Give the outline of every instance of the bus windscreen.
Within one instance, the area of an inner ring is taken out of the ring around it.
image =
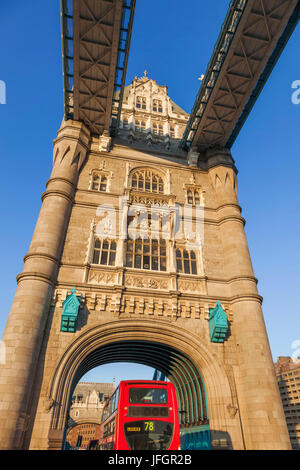
[[[131,387],[129,390],[129,404],[168,404],[168,399],[167,390],[164,388],[137,388]]]
[[[140,421],[129,422],[125,424],[124,429],[125,436],[129,447],[132,450],[168,450],[173,434],[173,424],[168,422],[160,421],[154,421],[142,420]]]

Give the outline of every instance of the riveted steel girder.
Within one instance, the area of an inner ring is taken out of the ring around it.
[[[232,0],[214,51],[197,97],[180,146],[186,149],[192,147],[202,151],[217,146],[230,148],[247,117],[297,23],[299,19],[299,0]]]
[[[94,135],[101,135],[105,131],[114,133],[120,119],[121,105],[125,82],[129,50],[136,0],[61,0],[62,43],[65,111],[65,119],[73,119],[84,123]],[[117,111],[112,114],[112,107],[113,101]],[[117,101],[114,95],[119,91]]]

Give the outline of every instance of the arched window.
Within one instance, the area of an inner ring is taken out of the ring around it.
[[[117,247],[116,241],[112,240],[104,240],[96,239],[95,242],[94,247],[93,260],[93,264],[96,264],[108,266],[115,266],[116,251]]]
[[[92,183],[91,188],[92,190],[96,190],[106,192],[107,188],[107,185],[108,181],[106,176],[102,174],[96,173],[95,172],[92,176]]]
[[[193,204],[194,198],[193,200],[193,195],[192,191],[189,190],[187,193],[187,196],[188,204]]]
[[[201,201],[200,196],[200,191],[196,189],[191,189],[191,188],[187,190],[187,203],[193,205],[200,205]]]
[[[132,178],[132,188],[141,190],[142,191],[158,193],[164,193],[164,182],[161,176],[156,173],[151,169],[145,170],[138,170],[133,173]]]
[[[167,267],[166,241],[161,239],[160,240],[154,239],[139,239],[133,240],[127,240],[126,262],[126,266],[132,268],[149,270],[162,271],[166,271]]]
[[[188,274],[192,274],[196,275],[197,273],[197,265],[196,256],[194,251],[192,251],[181,249],[177,249],[176,252],[176,259],[177,271],[183,273]]]

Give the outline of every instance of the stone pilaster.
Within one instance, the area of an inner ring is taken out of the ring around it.
[[[47,185],[47,189],[42,198],[42,206],[28,253],[24,259],[24,268],[22,273],[17,277],[18,285],[11,311],[7,323],[3,338],[6,349],[6,362],[0,370],[0,449],[22,449],[25,435],[33,417],[31,412],[34,393],[36,370],[48,316],[49,308],[57,275],[65,234],[67,229],[79,172],[86,157],[90,137],[88,132],[82,124],[71,121],[64,121],[54,143],[53,171]]]
[[[241,210],[238,204],[236,192],[237,185],[236,172],[233,160],[228,150],[209,151],[207,162],[211,184],[216,194],[218,220],[223,248],[225,274],[230,285],[233,317],[232,330],[236,343],[238,365],[235,370],[235,378],[246,449],[250,450],[257,449],[290,449],[289,438],[281,401],[275,375],[272,357],[261,307],[261,298],[258,294],[244,228],[244,220],[241,216]]]

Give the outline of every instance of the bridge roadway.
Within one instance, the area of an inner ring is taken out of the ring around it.
[[[65,119],[71,119],[84,122],[93,134],[114,133],[118,126],[125,80],[135,6],[135,0],[61,0],[62,47],[63,61]],[[112,105],[117,105],[117,112],[112,116]],[[117,91],[121,92],[115,97]]]
[[[185,130],[180,146],[187,151],[191,149],[198,152],[203,152],[209,148],[217,146],[230,148],[234,142],[245,121],[298,22],[300,14],[300,0],[232,0]],[[124,88],[136,0],[61,0],[62,36],[65,108],[65,118],[84,122],[94,135],[115,135],[118,129]],[[113,103],[117,110],[113,115]]]

